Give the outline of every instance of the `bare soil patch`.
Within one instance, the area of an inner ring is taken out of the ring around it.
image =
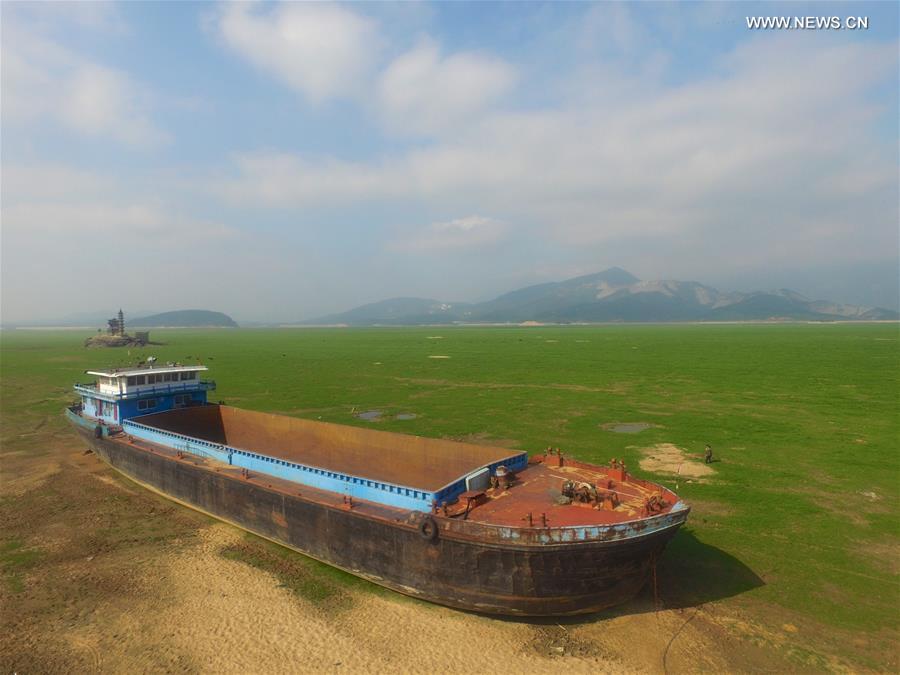
[[[856,549],[858,557],[862,560],[869,563],[873,567],[877,569],[882,570],[894,575],[900,576],[900,542],[894,539],[890,539],[880,543],[868,543],[860,546]]]
[[[51,477],[60,472],[60,463],[50,459],[43,463],[37,464],[25,462],[16,462],[9,454],[3,454],[4,474],[0,495],[18,496],[39,487]],[[11,467],[20,464],[17,471],[11,475],[6,473]]]
[[[600,425],[602,429],[616,433],[621,433],[630,434],[639,433],[648,429],[661,427],[661,425],[645,422],[609,422]]]
[[[670,443],[662,443],[642,450],[644,457],[639,463],[641,468],[647,471],[658,473],[672,474],[694,478],[701,478],[711,476],[717,473],[711,466],[689,457],[685,450]]]

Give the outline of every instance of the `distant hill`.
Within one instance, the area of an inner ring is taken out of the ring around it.
[[[434,300],[418,298],[396,298],[366,305],[343,313],[321,317],[313,323],[322,324],[369,325],[373,324],[388,325],[396,324],[401,325],[439,323],[450,323],[457,320],[470,305],[466,304],[444,303]]]
[[[891,310],[811,300],[789,289],[747,293],[724,292],[697,282],[672,280],[642,281],[621,268],[611,268],[605,271],[564,281],[540,284],[516,290],[482,303],[444,303],[436,300],[416,298],[396,298],[366,305],[341,313],[310,320],[306,324],[384,325],[409,325],[455,323],[511,323],[534,322],[559,323],[604,322],[808,320],[823,321],[846,320],[897,320],[900,314]]]
[[[238,327],[237,323],[230,317],[224,313],[205,310],[179,310],[156,314],[149,316],[127,320],[125,325],[129,328],[154,327]]]

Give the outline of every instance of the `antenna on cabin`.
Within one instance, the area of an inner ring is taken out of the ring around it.
[[[158,357],[152,356],[148,356],[146,360],[147,364],[148,363],[151,368],[156,361]]]

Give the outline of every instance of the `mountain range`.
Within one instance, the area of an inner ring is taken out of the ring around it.
[[[615,267],[601,272],[557,282],[539,284],[512,291],[489,301],[478,303],[454,303],[422,298],[402,297],[364,305],[345,312],[321,317],[303,322],[308,325],[406,325],[462,323],[555,323],[796,320],[830,321],[841,320],[897,320],[900,316],[896,311],[809,299],[796,292],[786,289],[750,292],[724,292],[697,282],[669,280],[643,281],[623,269]]]

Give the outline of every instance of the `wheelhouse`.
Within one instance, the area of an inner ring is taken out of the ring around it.
[[[202,373],[208,370],[206,366],[171,363],[164,365],[151,363],[140,366],[108,370],[84,371],[96,377],[95,382],[75,384],[74,388],[81,398],[82,414],[110,424],[119,424],[126,419],[173,409],[206,404],[208,391],[215,389],[215,382],[201,379]]]

